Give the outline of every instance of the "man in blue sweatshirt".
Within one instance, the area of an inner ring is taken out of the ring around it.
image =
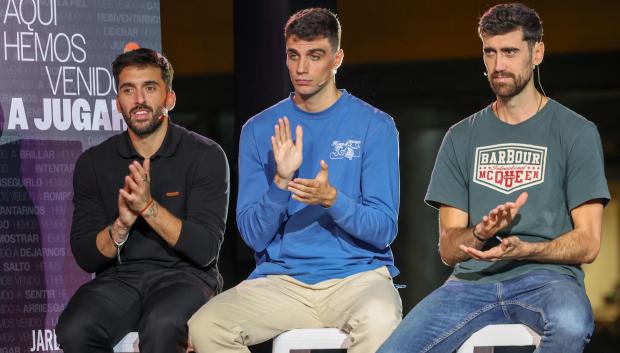
[[[289,18],[285,28],[287,66],[295,91],[287,98],[250,119],[243,128],[240,143],[237,223],[243,239],[255,252],[256,268],[247,280],[209,301],[189,320],[190,340],[197,352],[250,352],[246,346],[265,341],[287,330],[297,328],[337,327],[348,334],[351,353],[375,352],[401,320],[402,310],[400,298],[392,282],[392,277],[398,274],[390,247],[396,235],[399,198],[398,135],[392,117],[335,86],[335,74],[344,57],[340,44],[340,25],[335,15],[328,10],[312,8],[300,11]]]

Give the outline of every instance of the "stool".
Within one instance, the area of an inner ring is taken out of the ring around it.
[[[489,325],[476,332],[465,341],[458,350],[457,353],[494,353],[494,346],[538,346],[540,342],[540,336],[526,325],[520,324],[499,324],[497,325]]]
[[[347,339],[347,334],[335,328],[315,328],[311,329],[295,329],[287,331],[277,336],[273,341],[273,346],[272,353],[289,353],[293,350],[297,350],[293,353],[309,353],[311,349],[346,349],[349,343]]]
[[[137,332],[130,332],[114,347],[113,351],[116,353],[135,353],[139,352],[139,338]]]

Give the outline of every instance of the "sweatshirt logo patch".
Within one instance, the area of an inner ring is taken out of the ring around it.
[[[362,142],[359,140],[348,140],[345,142],[334,140],[331,145],[332,145],[332,150],[330,153],[330,159],[341,159],[346,158],[350,160],[354,158],[359,158],[361,155],[361,146]]]
[[[168,197],[175,197],[180,195],[180,192],[176,191],[172,191],[174,192],[166,192],[165,196],[166,195]]]
[[[506,194],[519,190],[543,183],[544,181],[547,151],[547,147],[524,144],[510,143],[477,147],[476,150],[473,181],[479,184],[500,192]]]

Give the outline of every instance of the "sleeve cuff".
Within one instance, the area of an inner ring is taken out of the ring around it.
[[[183,219],[179,238],[173,249],[184,255],[199,266],[203,268],[209,265],[215,258],[219,249],[219,245],[217,241],[208,231],[206,233],[204,228],[190,221],[184,220]]]
[[[450,206],[461,210],[467,213],[469,213],[467,202],[464,200],[455,200],[454,198],[447,195],[433,194],[427,193],[424,200],[426,204],[438,210],[442,204]]]
[[[192,236],[193,233],[196,233],[194,225],[185,220],[182,220],[181,228],[178,239],[176,243],[172,248],[177,251],[183,253],[187,253],[188,249],[190,251],[194,248],[198,247],[199,244],[196,244],[192,241],[195,237]]]
[[[568,203],[569,203],[569,210],[573,211],[572,210],[577,207],[589,201],[593,200],[598,199],[602,200],[604,207],[608,204],[610,200],[610,195],[608,192],[600,191],[601,192],[593,193],[588,195],[584,195],[578,198],[571,198]]]
[[[287,190],[283,190],[278,187],[275,182],[272,182],[269,187],[266,194],[266,201],[272,204],[277,204],[282,205],[286,204],[289,200],[291,196],[291,192]]]
[[[102,254],[97,247],[95,240],[94,242],[83,248],[83,255],[79,257],[85,262],[85,266],[80,266],[85,270],[90,273],[95,273],[111,262],[116,262],[116,256],[109,258]]]

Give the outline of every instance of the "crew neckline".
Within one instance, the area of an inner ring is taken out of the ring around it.
[[[329,117],[334,111],[341,109],[344,105],[345,100],[351,95],[344,89],[337,90],[342,94],[332,105],[325,109],[321,111],[317,112],[308,112],[303,110],[296,105],[293,99],[295,92],[291,92],[289,95],[289,103],[294,111],[299,114],[303,118],[314,120],[324,119]]]
[[[493,102],[488,105],[486,109],[491,121],[493,121],[493,123],[506,128],[519,128],[523,126],[527,126],[536,122],[549,110],[551,105],[557,103],[551,98],[547,97],[548,101],[539,111],[529,118],[519,123],[515,124],[510,124],[501,120],[494,111],[493,106]]]

